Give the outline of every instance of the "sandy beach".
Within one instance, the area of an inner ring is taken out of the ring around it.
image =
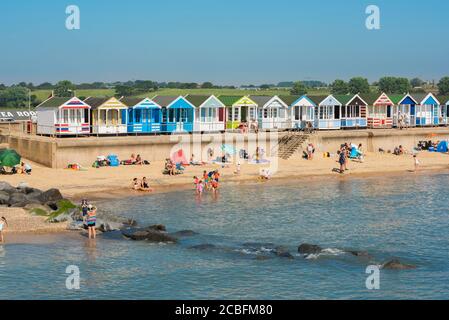
[[[4,175],[0,179],[14,185],[24,182],[33,187],[45,190],[51,188],[58,188],[64,196],[75,201],[85,197],[92,199],[106,199],[131,196],[148,195],[148,193],[132,191],[130,187],[132,179],[146,177],[156,192],[167,192],[182,189],[193,188],[193,176],[201,176],[203,171],[217,169],[221,172],[221,185],[233,183],[258,182],[259,173],[261,168],[268,168],[270,165],[259,165],[242,163],[240,175],[235,174],[236,167],[234,163],[226,167],[215,164],[200,166],[188,166],[182,175],[172,176],[162,175],[163,162],[154,162],[146,166],[129,166],[93,168],[86,168],[86,171],[76,171],[68,169],[51,169],[32,163],[33,171],[31,175]],[[349,170],[343,175],[338,174],[332,170],[338,168],[337,158],[323,158],[321,154],[316,154],[314,159],[309,161],[295,157],[288,160],[279,159],[277,172],[273,175],[272,181],[290,179],[288,180],[308,179],[315,177],[323,177],[329,179],[339,179],[357,176],[401,174],[399,173],[413,174],[414,161],[411,155],[396,156],[391,154],[369,153],[365,158],[363,163],[351,160],[348,166]],[[449,169],[449,155],[438,153],[421,152],[418,157],[421,163],[419,171],[443,171]]]

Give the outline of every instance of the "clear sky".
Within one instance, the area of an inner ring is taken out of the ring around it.
[[[362,75],[372,81],[386,75],[413,77],[417,76],[427,80],[438,80],[441,76],[449,74],[449,1],[443,0],[269,0],[44,0],[1,0],[0,5],[0,83],[10,84],[22,81],[38,83],[66,79],[76,82],[117,81],[144,79],[159,81],[212,82],[219,84],[250,84],[275,83],[279,81],[316,79],[325,81]],[[380,7],[381,30],[371,31],[365,27],[365,9],[370,3]],[[79,6],[81,13],[81,29],[69,31],[65,27],[66,7],[73,4]]]

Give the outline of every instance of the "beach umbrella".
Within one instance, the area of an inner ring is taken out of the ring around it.
[[[21,156],[14,150],[10,149],[6,149],[0,153],[0,165],[6,167],[13,167],[21,163]]]

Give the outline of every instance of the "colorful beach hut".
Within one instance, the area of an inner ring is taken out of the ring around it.
[[[391,97],[392,101],[396,104],[393,107],[393,126],[398,128],[399,124],[399,120],[402,116],[403,121],[404,121],[403,125],[410,127],[414,127],[416,124],[416,106],[418,105],[418,101],[409,93],[403,96],[398,99],[395,97]]]
[[[65,97],[51,97],[36,107],[37,121],[37,133],[44,135],[65,135],[90,134],[90,106],[86,103],[76,97],[69,98]]]
[[[420,103],[416,107],[416,126],[431,126],[435,125],[435,126],[439,125],[441,116],[441,110],[440,103],[436,97],[430,92],[421,99],[422,95],[415,95],[415,97],[419,97]]]
[[[336,95],[334,98],[342,104],[341,109],[341,128],[367,128],[367,111],[368,103],[362,99],[360,95],[356,94],[357,95]]]
[[[226,123],[226,129],[235,129],[239,127],[241,123],[257,122],[257,110],[258,106],[257,103],[252,100],[247,96],[219,96],[218,98],[226,107],[227,118]]]
[[[154,102],[162,107],[162,131],[167,133],[178,132],[193,132],[193,126],[195,119],[195,106],[191,103],[183,96],[157,96],[152,99]]]
[[[225,106],[216,96],[212,95],[188,95],[184,98],[195,106],[195,119],[193,131],[197,132],[221,132],[225,130]]]
[[[259,96],[253,95],[248,97],[258,105],[258,127],[262,129],[268,130],[273,129],[285,129],[290,128],[290,124],[288,122],[289,117],[288,110],[289,112],[289,107],[280,97],[276,96]]]
[[[149,98],[141,99],[143,98],[122,98],[121,100],[128,108],[128,133],[157,133],[161,132],[161,127],[162,115],[161,106],[159,105]]]
[[[91,132],[95,134],[120,134],[127,133],[127,122],[128,115],[127,110],[127,106],[114,97],[106,98],[89,97],[83,101],[91,107]]]
[[[383,93],[376,98],[370,95],[362,95],[363,99],[368,103],[368,115],[367,120],[369,128],[393,128],[393,108],[394,104],[387,94]]]
[[[314,119],[314,127],[318,129],[326,129],[324,130],[332,129],[332,130],[341,128],[341,108],[342,104],[332,95],[327,96],[308,96],[316,105]]]
[[[306,95],[302,96],[283,96],[279,97],[289,106],[289,111],[290,129],[303,129],[309,126],[314,127],[314,111],[316,104]]]

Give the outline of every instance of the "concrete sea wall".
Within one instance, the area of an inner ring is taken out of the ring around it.
[[[256,135],[226,134],[195,135],[154,136],[96,137],[78,138],[53,138],[28,135],[4,135],[1,140],[9,143],[9,147],[15,149],[25,158],[48,167],[57,168],[65,168],[70,163],[78,163],[84,166],[90,166],[98,155],[116,154],[120,159],[128,159],[132,153],[137,154],[150,161],[158,161],[166,159],[173,152],[183,148],[188,159],[193,152],[197,159],[208,159],[207,150],[214,150],[213,159],[222,155],[221,147],[223,144],[234,145],[236,150],[245,149],[253,155],[257,146],[264,149],[269,156],[277,142],[278,138],[277,133]],[[388,151],[401,144],[410,151],[420,140],[449,140],[449,128],[418,128],[406,130],[379,130],[335,131],[316,132],[310,136],[308,141],[314,143],[318,152],[328,152],[335,153],[341,144],[345,142],[357,144],[362,143],[366,151],[374,152],[381,148]],[[299,149],[295,156],[302,154]],[[279,133],[280,137],[286,133]]]

